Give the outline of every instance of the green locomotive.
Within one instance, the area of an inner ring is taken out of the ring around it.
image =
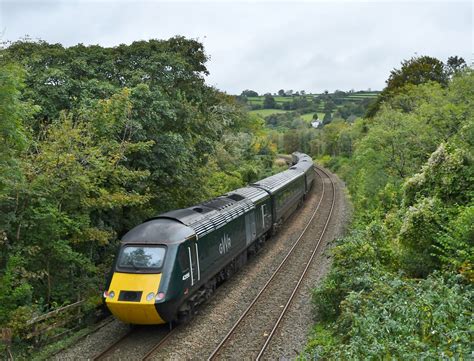
[[[139,225],[128,232],[121,240],[121,245],[103,296],[106,305],[115,316],[124,322],[134,324],[158,324],[175,321],[182,322],[192,317],[197,306],[210,297],[215,288],[245,263],[249,254],[257,251],[273,231],[300,205],[313,184],[315,175],[311,158],[303,153],[293,153],[293,165],[290,169],[264,179],[247,187],[241,188],[219,197],[189,208],[176,210],[162,214]]]

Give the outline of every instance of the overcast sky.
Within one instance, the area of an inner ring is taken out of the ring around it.
[[[68,46],[79,43],[109,46],[154,38],[165,39],[179,34],[202,41],[210,58],[208,83],[231,94],[239,93],[245,89],[252,89],[261,93],[289,89],[315,92],[356,89],[382,89],[391,69],[399,66],[401,61],[417,54],[434,56],[444,61],[451,55],[462,56],[470,65],[473,59],[473,1],[436,1],[330,1],[223,1],[217,2],[195,1],[191,2],[179,1],[170,2],[156,1],[44,1],[0,0],[0,31],[2,40],[17,40],[25,35]]]

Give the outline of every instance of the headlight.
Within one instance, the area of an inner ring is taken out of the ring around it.
[[[153,292],[151,292],[147,295],[146,300],[149,301],[153,300],[153,299],[155,295]]]
[[[104,291],[103,296],[105,298],[113,298],[115,295],[114,291],[107,292],[109,291]]]
[[[165,298],[165,294],[162,292],[161,292],[157,294],[155,299],[158,301],[159,301]]]

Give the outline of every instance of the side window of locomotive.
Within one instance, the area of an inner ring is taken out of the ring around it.
[[[187,248],[183,245],[181,245],[179,253],[178,260],[180,267],[183,273],[188,272],[189,270],[189,259],[187,251]]]

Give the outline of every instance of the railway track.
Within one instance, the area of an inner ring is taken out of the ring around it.
[[[209,357],[208,360],[235,358],[235,349],[239,347],[241,355],[242,350],[247,350],[246,358],[260,359],[268,346],[299,288],[316,253],[327,228],[334,207],[335,193],[335,187],[329,175],[322,169],[315,167],[322,184],[322,194],[315,209],[300,235],[292,246],[283,260],[267,282],[218,346]],[[148,360],[158,353],[159,349],[170,339],[178,328],[170,329],[166,326],[155,326],[151,327],[134,327],[114,343],[92,358],[94,360],[106,360],[119,359],[126,355],[134,355],[133,359],[142,360]],[[308,236],[307,232],[318,214],[317,220],[321,221],[321,213],[327,213],[323,220],[319,237],[308,253]],[[277,289],[279,284],[288,284],[293,283],[292,287],[282,292],[276,303],[274,299],[272,304],[279,303],[278,313],[268,311],[265,301],[276,296],[269,291]],[[295,264],[294,260],[305,260],[300,263],[305,268],[301,271],[301,267],[291,270],[288,265]],[[288,275],[292,274],[291,281],[282,283],[282,275]],[[323,202],[329,203],[330,209],[328,213],[321,209]],[[254,331],[260,331],[259,335],[249,337],[249,328]],[[256,314],[271,316],[261,323],[261,318],[256,316]],[[249,345],[249,338],[254,340],[255,344]],[[332,190],[327,190],[328,182]]]
[[[319,167],[315,167],[323,185],[322,195],[316,208],[307,224],[291,249],[267,282],[211,354],[207,360],[235,358],[239,356],[258,360],[262,358],[272,339],[276,333],[281,322],[289,308],[318,250],[326,231],[334,209],[336,189],[334,183],[328,173]],[[318,213],[318,222],[322,222],[317,239],[307,232]],[[326,214],[322,218],[319,211],[323,200],[328,203],[327,210],[320,212]],[[329,183],[331,190],[327,191],[325,183]],[[245,354],[241,353],[245,350]]]
[[[151,326],[149,327],[133,327],[124,335],[112,344],[93,357],[92,360],[96,361],[103,360],[113,360],[123,358],[122,350],[126,350],[127,359],[130,354],[130,347],[136,350],[134,359],[139,360],[149,360],[156,351],[164,343],[174,334],[176,328],[170,329],[166,326]],[[147,353],[143,353],[145,349]]]

